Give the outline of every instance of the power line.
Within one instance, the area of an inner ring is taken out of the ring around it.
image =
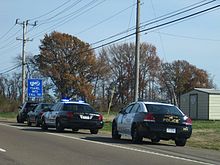
[[[6,70],[7,71],[0,72],[0,75],[2,75],[10,72],[22,66],[21,65],[20,63],[19,65],[17,65],[11,68]]]
[[[171,24],[181,21],[185,20],[203,13],[207,12],[211,10],[213,10],[220,7],[220,5],[216,5],[216,6],[211,7],[197,12],[183,17],[173,20],[168,22],[153,26],[153,27],[148,28],[141,30],[140,29],[140,33],[141,33],[152,30]],[[124,39],[132,36],[136,34],[136,32],[130,34],[119,38],[106,43],[95,47],[90,49],[90,50],[94,50],[99,48],[104,47],[108,45],[112,44]]]
[[[15,26],[14,24],[7,32],[0,37],[0,40],[4,38]]]
[[[184,13],[206,5],[216,1],[217,0],[212,0],[208,2],[205,2],[206,1],[208,0],[204,0],[202,1],[201,1],[197,3],[187,6],[183,8],[167,14],[160,16],[157,18],[146,21],[141,23],[141,28],[145,28],[147,26],[158,22],[163,21],[166,19],[171,18],[173,17]],[[103,42],[107,40],[109,40],[125,33],[128,33],[130,31],[135,30],[135,27],[133,27],[125,31],[123,31],[113,35],[101,40],[95,42],[90,45],[95,45],[99,43]],[[193,7],[190,6],[195,6]],[[204,1],[205,3],[203,3]]]
[[[122,13],[130,8],[135,6],[137,4],[135,3],[131,5],[132,6],[127,7],[124,9],[118,12],[103,20],[85,29],[77,33],[76,35],[80,34],[92,29],[93,28],[109,20]]]
[[[216,39],[204,38],[194,37],[182,35],[168,33],[160,32],[160,34],[174,37],[183,38],[197,40],[211,41],[216,42],[220,42],[220,40]],[[157,33],[156,31],[155,33]]]
[[[94,0],[93,1],[92,1],[76,11],[63,20],[62,20],[46,29],[45,29],[42,31],[32,36],[33,37],[37,37],[39,36],[46,31],[52,30],[63,25],[68,22],[82,15],[83,14],[84,14],[96,7],[105,1],[107,0],[103,0],[97,4],[96,4],[93,6],[89,8],[88,7],[94,4]],[[73,17],[74,15],[72,14],[77,14],[78,12],[79,14],[74,17]],[[79,13],[80,11],[81,13]],[[96,1],[98,0],[95,0]]]
[[[69,0],[65,2],[59,6],[52,10],[46,13],[41,15],[34,18],[29,19],[31,20],[36,20],[40,18],[48,15],[52,13],[65,5],[71,1],[72,0]]]

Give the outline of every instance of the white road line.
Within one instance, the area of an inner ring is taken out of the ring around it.
[[[1,152],[5,152],[7,151],[1,148],[0,149]]]
[[[163,157],[171,158],[185,161],[201,164],[206,165],[215,165],[211,163],[208,163],[204,162],[191,159],[179,157],[178,156],[174,156],[166,154],[159,153],[145,150],[133,148],[127,147],[122,146],[118,145],[111,144],[100,142],[88,140],[75,137],[63,135],[62,134],[50,133],[46,132],[46,134],[62,137],[76,140],[92,143],[97,144],[99,144],[112,147],[118,148],[122,149],[127,150],[138,152],[149,154],[155,155]]]
[[[128,147],[126,147],[118,145],[111,144],[100,142],[88,140],[75,137],[68,136],[60,134],[45,132],[46,134],[51,135],[67,138],[81,141],[97,144],[99,144],[112,147],[118,148],[122,149],[127,150],[138,152],[149,154],[156,155],[164,157],[176,159],[190,162],[206,165],[215,165],[211,163],[208,163],[204,162],[191,159],[179,157],[178,156],[174,156],[166,154],[159,153],[145,150],[139,149]],[[6,124],[0,123],[0,125],[2,125],[6,126],[20,129],[24,129],[23,127],[15,126],[11,126]],[[7,151],[5,150],[0,148],[0,151],[5,152]]]

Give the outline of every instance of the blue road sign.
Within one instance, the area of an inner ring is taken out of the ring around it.
[[[41,97],[43,96],[43,92],[42,79],[28,79],[28,97]]]

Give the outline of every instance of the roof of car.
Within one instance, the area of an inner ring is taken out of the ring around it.
[[[88,105],[90,104],[83,102],[85,101],[78,100],[80,101],[73,101],[64,99],[60,101],[63,103],[68,104],[79,104]]]
[[[168,103],[156,102],[142,101],[137,101],[145,104],[152,104],[157,105],[161,105],[174,106],[174,105]]]

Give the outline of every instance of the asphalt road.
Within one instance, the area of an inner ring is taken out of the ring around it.
[[[79,165],[122,165],[161,164],[165,165],[170,164],[177,165],[203,165],[220,164],[220,152],[186,147],[177,147],[174,145],[169,145],[161,143],[157,144],[152,144],[146,139],[143,144],[137,145],[131,144],[131,140],[125,137],[121,140],[112,140],[110,135],[104,134],[91,135],[88,131],[84,130],[77,133],[72,133],[71,130],[67,130],[62,133],[57,133],[54,129],[44,132],[39,128],[26,126],[26,124],[21,124],[5,122],[0,122],[0,165]]]

